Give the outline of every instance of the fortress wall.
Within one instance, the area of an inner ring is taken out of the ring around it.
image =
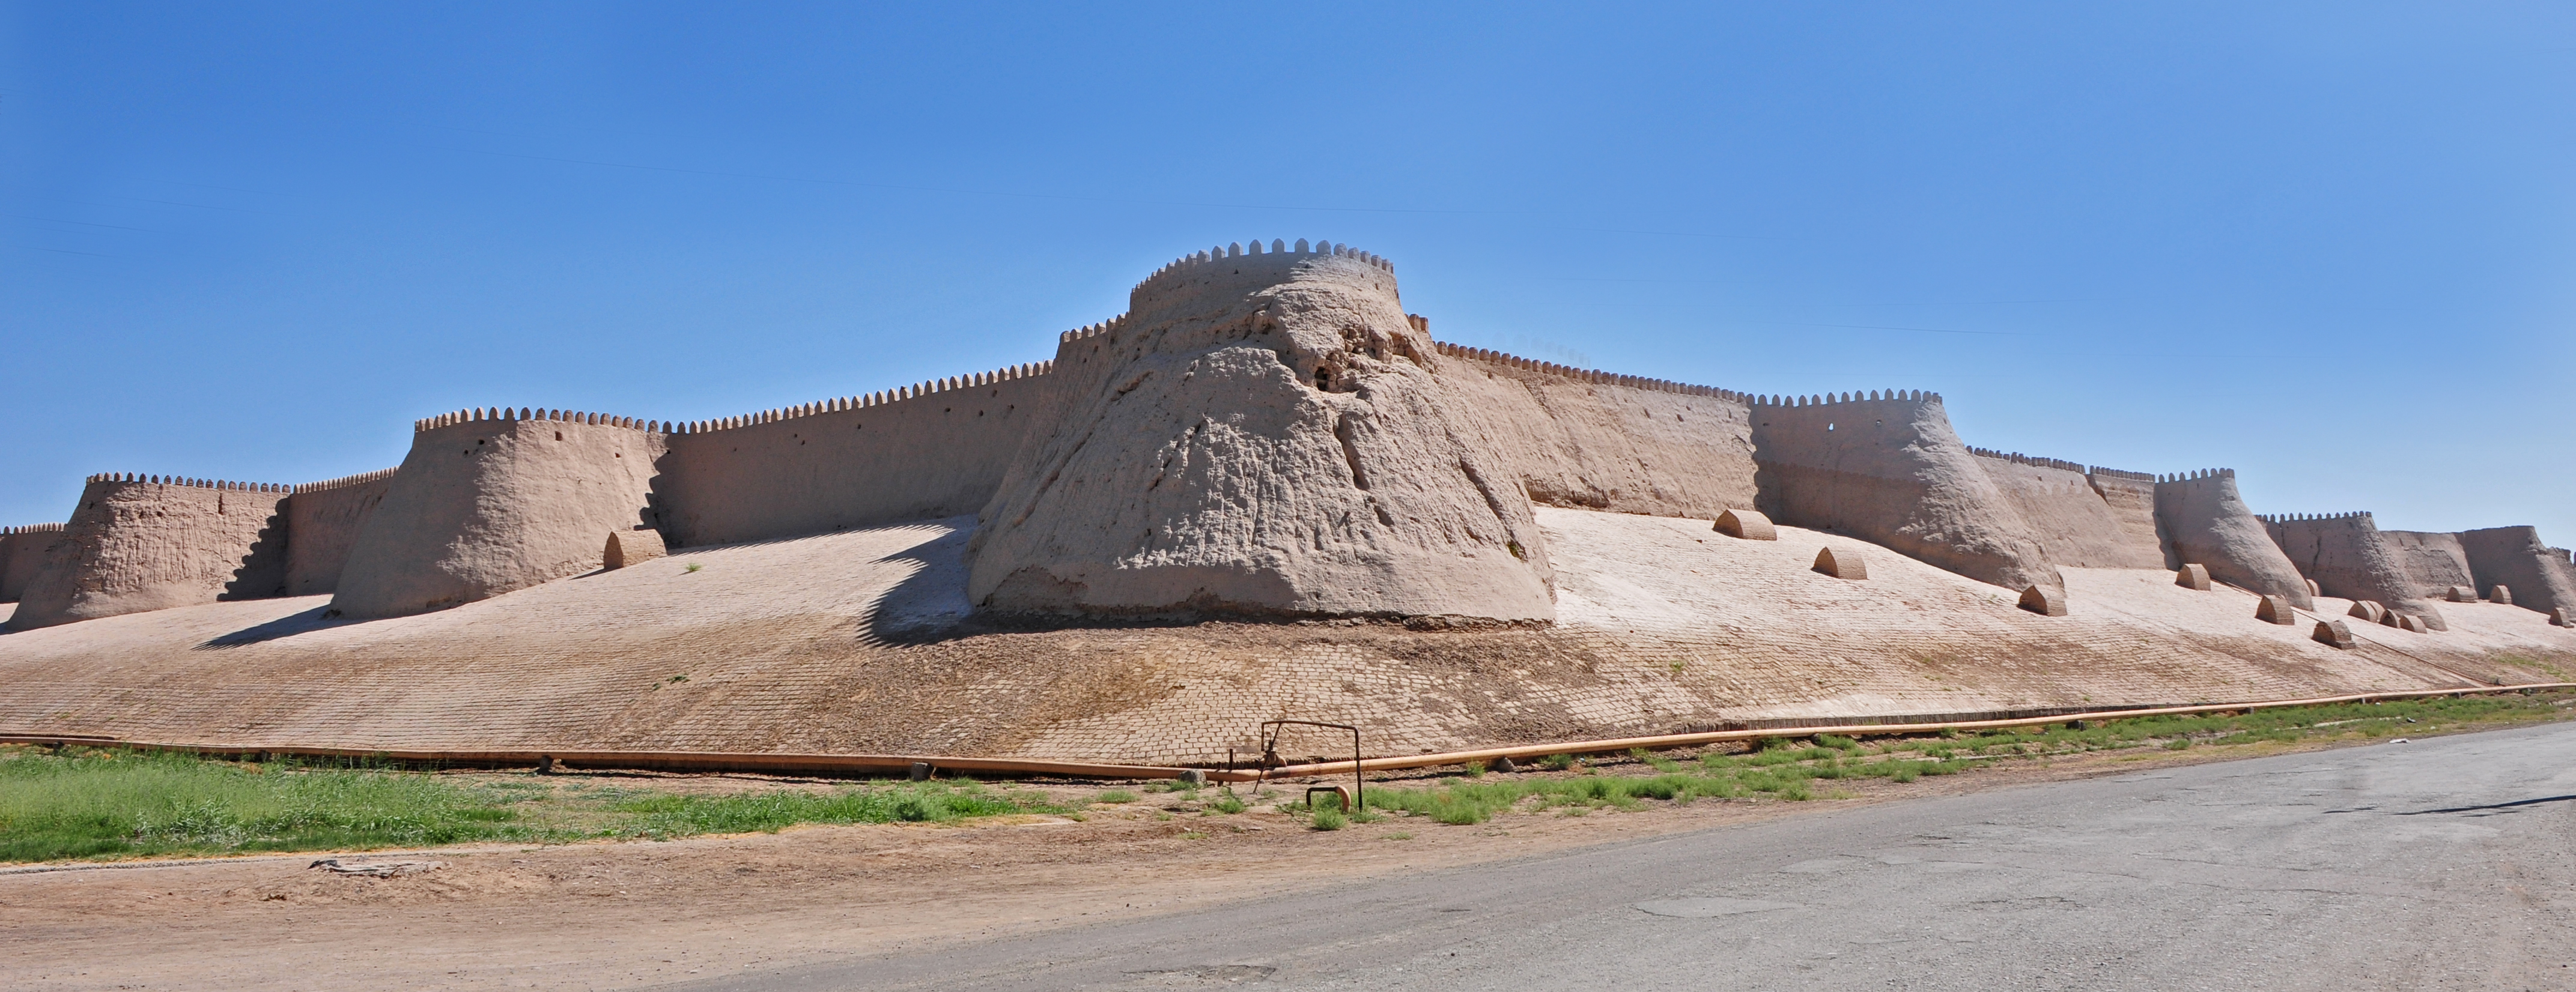
[[[2087,467],[2076,463],[1970,448],[1992,480],[2030,528],[2049,564],[2064,567],[2156,569],[2163,567],[2164,555],[2152,530],[2151,506],[2143,539],[2131,522],[2125,522],[2094,483]]]
[[[1555,618],[1545,545],[1509,465],[1489,451],[1464,411],[1471,401],[1434,373],[1437,349],[1402,308],[1391,263],[1348,246],[1222,246],[1175,262],[1137,284],[1126,317],[1064,337],[1051,373],[1051,400],[982,516],[970,551],[969,602],[1001,611],[1103,615],[1454,616],[1520,621]]]
[[[2299,609],[2314,609],[2301,567],[2295,566],[2265,526],[2247,507],[2237,489],[2233,469],[2211,469],[2159,479],[2155,487],[2157,522],[2167,544],[2169,565],[2201,564],[2208,568],[2212,578],[2258,594],[2286,596]]]
[[[2134,546],[2157,548],[2162,568],[2177,569],[2184,563],[2172,560],[2171,544],[2159,529],[2155,513],[2155,476],[2147,473],[2132,472],[2095,466],[2087,471],[2087,481],[2100,496],[2125,536],[2124,541]]]
[[[2463,547],[2456,534],[2435,532],[2390,531],[2379,531],[2381,541],[2411,581],[2416,596],[2438,600],[2444,598],[2452,586],[2478,586],[2481,595],[2486,591],[2475,580]]]
[[[1952,429],[1939,396],[1914,390],[1820,397],[1756,397],[1751,408],[1760,509],[1779,522],[1860,537],[1969,578],[2018,590],[2035,584],[2054,589],[2063,586],[2036,533]]]
[[[91,476],[59,546],[28,579],[8,629],[25,630],[95,618],[228,600],[276,596],[284,589],[286,534],[280,504],[287,498],[287,486],[116,474]]]
[[[2512,526],[2464,531],[2455,535],[2468,562],[2479,592],[2486,596],[2495,584],[2509,587],[2515,605],[2544,612],[2564,608],[2576,613],[2576,568],[2566,550],[2548,547],[2532,526]]]
[[[696,546],[781,538],[976,512],[992,497],[1046,396],[1048,363],[1040,362],[857,397],[841,398],[738,418],[681,425],[669,438],[652,494],[662,531],[674,546]]]
[[[1450,388],[1467,399],[1460,413],[1480,436],[1483,447],[1508,463],[1530,500],[1539,504],[1661,516],[1713,518],[1728,508],[1751,508],[1757,495],[1748,397],[1727,390],[1558,366],[1482,349],[1437,343],[1438,353],[1450,362],[1434,367]]]
[[[2264,518],[2271,538],[2303,576],[2316,582],[2322,594],[2346,599],[2379,601],[2397,613],[2422,617],[2434,630],[2448,629],[2437,609],[2418,592],[2415,582],[2378,530],[2367,512],[2325,516],[2280,516]]]
[[[369,618],[406,615],[442,609],[598,568],[609,532],[653,525],[647,504],[656,462],[665,452],[665,425],[608,415],[525,409],[470,409],[417,423],[414,443],[375,511],[366,516],[340,576],[331,607],[348,616]]]
[[[296,485],[285,504],[288,538],[285,592],[293,597],[334,593],[342,570],[362,528],[391,487],[395,467],[327,481]]]
[[[32,575],[60,548],[68,547],[63,523],[48,523],[0,528],[0,602],[17,602]]]

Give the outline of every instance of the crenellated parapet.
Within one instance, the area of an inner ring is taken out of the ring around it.
[[[290,492],[292,487],[288,485],[154,475],[134,473],[101,473],[88,476],[84,481],[91,484],[112,483],[133,483],[178,486],[241,492],[274,493]]]
[[[680,423],[673,428],[674,433],[696,434],[737,429],[832,413],[860,411],[961,390],[968,390],[1042,376],[1052,370],[1051,360],[1008,366],[1000,369],[932,380],[908,386],[866,394],[841,397],[734,417]]]
[[[478,408],[461,410],[415,421],[416,433],[479,422],[548,421],[552,422],[615,427],[656,432],[665,432],[671,427],[667,423],[601,413],[538,408]]]
[[[1969,450],[1974,454],[1982,457],[2024,466],[2050,468],[2081,474],[2089,474],[2091,470],[2089,466],[2076,462],[2000,451],[1972,446]]]
[[[1298,239],[1293,244],[1274,238],[1266,248],[1259,239],[1253,239],[1248,250],[1243,242],[1238,242],[1185,255],[1155,270],[1131,289],[1131,297],[1151,296],[1174,285],[1221,268],[1238,268],[1252,261],[1291,263],[1301,258],[1315,256],[1348,258],[1384,272],[1391,282],[1395,270],[1391,260],[1345,245],[1317,240],[1310,249],[1307,239]]]
[[[1595,369],[1583,369],[1520,357],[1493,350],[1434,341],[1434,348],[1442,355],[1491,363],[1545,375],[1557,376],[1579,382],[1685,395],[1710,397],[1749,403],[1753,398],[1745,394],[1722,388],[1612,373]]]
[[[389,479],[399,470],[398,466],[316,482],[297,484],[290,488],[293,494],[314,494],[368,485]]]

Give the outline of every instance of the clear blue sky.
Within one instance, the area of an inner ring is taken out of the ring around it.
[[[1253,237],[1344,241],[1388,256],[1437,337],[1559,361],[1764,393],[1937,389],[1969,443],[2155,473],[2233,465],[2258,512],[2374,510],[2388,529],[2537,523],[2555,544],[2576,544],[2576,153],[2576,9],[2562,4],[1768,4],[1650,6],[1108,5],[1104,6],[0,3],[0,524],[64,519],[87,472],[126,471],[298,483],[397,464],[416,417],[470,405],[556,406],[680,420],[722,416],[1050,357],[1057,332],[1119,313],[1131,283],[1180,252]]]

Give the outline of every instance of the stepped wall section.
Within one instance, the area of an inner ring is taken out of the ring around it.
[[[2141,508],[2130,498],[2116,508],[2096,485],[2089,467],[2073,462],[1971,448],[1989,477],[2030,528],[2049,564],[2066,567],[2154,569],[2163,567],[2164,555],[2154,532],[2151,505]],[[2135,516],[2144,509],[2145,534],[2139,534]]]
[[[2455,535],[2470,566],[2474,582],[2482,596],[2489,594],[2494,585],[2502,584],[2510,588],[2515,605],[2543,612],[2564,608],[2576,614],[2576,566],[2566,549],[2548,547],[2530,525],[2468,530]]]
[[[280,511],[289,489],[281,485],[115,474],[91,476],[58,545],[27,580],[8,629],[25,630],[95,618],[228,600],[277,596],[285,580],[285,523]]]
[[[63,523],[48,523],[0,528],[0,602],[17,602],[31,577],[59,547],[67,546]]]
[[[1046,399],[1048,361],[860,396],[840,398],[723,420],[677,425],[660,460],[652,495],[663,534],[674,546],[698,546],[792,537],[898,522],[973,514],[991,498]]]
[[[1918,391],[1873,391],[1818,397],[1756,397],[1751,409],[1760,509],[1778,522],[1860,537],[1969,578],[2018,590],[2033,585],[2064,588],[2036,533],[1951,427],[1939,395]]]
[[[2401,560],[2378,530],[2370,513],[2358,512],[2332,515],[2289,515],[2264,518],[2270,537],[2305,578],[2315,581],[2322,594],[2348,599],[2378,601],[2399,614],[2422,617],[2433,630],[2448,629],[2437,608],[2420,591]]]
[[[390,488],[397,469],[389,468],[331,480],[297,485],[285,503],[288,539],[285,596],[323,595],[336,591],[338,580],[361,530]]]
[[[610,531],[655,525],[648,501],[656,461],[665,453],[666,425],[623,417],[555,410],[477,408],[416,423],[413,445],[374,512],[365,517],[337,583],[331,608],[350,617],[398,616],[443,609],[598,568]]]
[[[1544,505],[1663,516],[1714,518],[1728,508],[1752,508],[1757,494],[1749,396],[1726,390],[1562,366],[1479,348],[1437,344],[1443,363],[1435,367],[1450,389],[1465,398],[1460,412],[1487,451],[1508,465],[1531,501]]]

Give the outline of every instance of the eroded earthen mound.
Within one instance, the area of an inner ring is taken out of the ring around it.
[[[1447,615],[1507,620],[1554,619],[1546,552],[1516,478],[1475,447],[1454,417],[1455,400],[1436,376],[1433,343],[1405,318],[1392,272],[1380,261],[1339,250],[1195,257],[1159,273],[1134,290],[1129,315],[1099,332],[1063,341],[1054,368],[1057,410],[1048,427],[1035,432],[981,518],[969,593],[977,604],[1003,612],[1391,616]]]

